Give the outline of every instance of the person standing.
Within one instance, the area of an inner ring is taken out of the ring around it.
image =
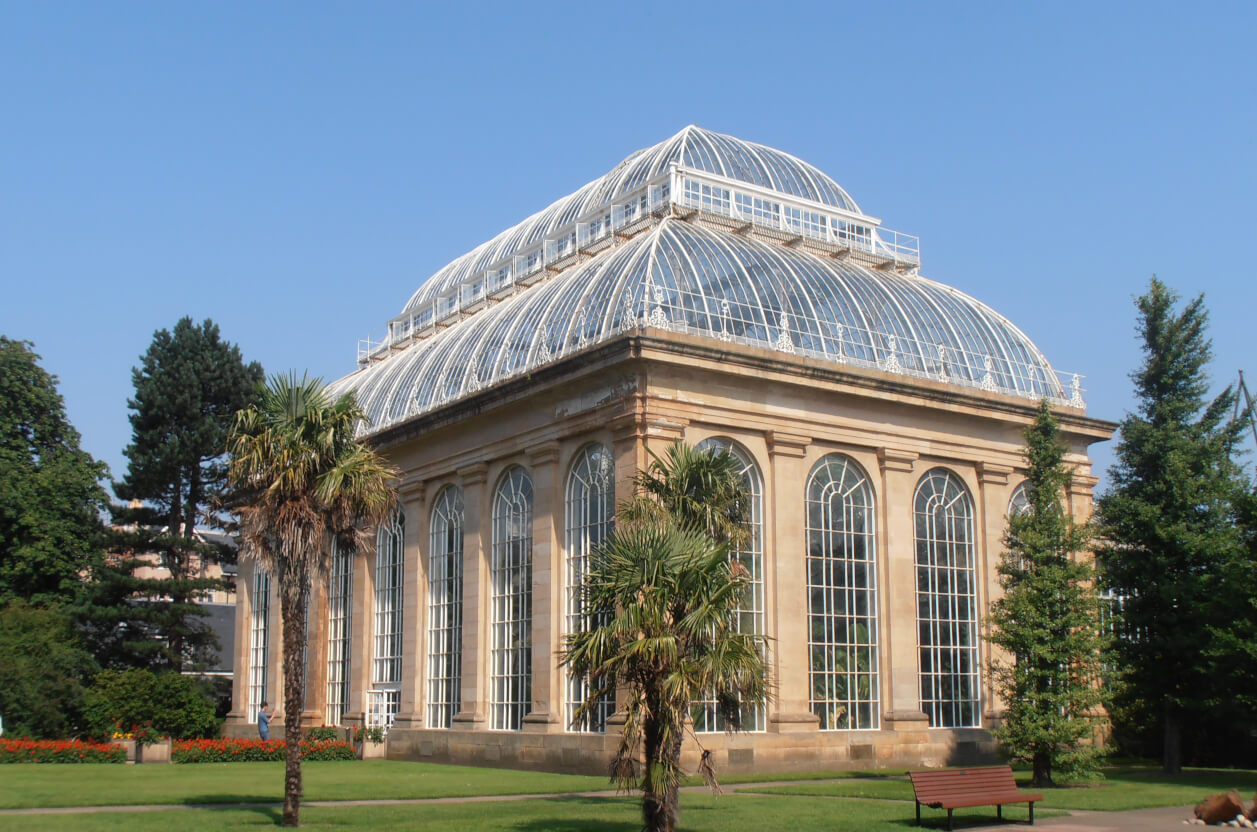
[[[259,735],[262,740],[269,740],[269,725],[271,717],[268,713],[268,702],[263,701],[259,710],[257,719],[257,723]]]

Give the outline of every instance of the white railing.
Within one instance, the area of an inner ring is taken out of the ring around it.
[[[701,171],[675,165],[671,169],[619,199],[553,231],[546,238],[477,273],[406,316],[390,321],[388,335],[383,342],[360,341],[358,359],[359,366],[387,353],[388,347],[434,333],[438,325],[455,322],[460,315],[474,313],[489,296],[530,285],[545,276],[546,269],[666,209],[672,203],[864,253],[885,263],[912,270],[921,266],[919,237],[880,227],[880,220]]]

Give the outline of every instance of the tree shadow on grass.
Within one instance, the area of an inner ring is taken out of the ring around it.
[[[564,797],[550,799],[546,802],[561,802],[565,805],[576,805],[590,808],[590,818],[536,818],[517,823],[512,828],[521,832],[640,832],[643,827],[639,819],[629,822],[610,821],[604,817],[599,817],[597,810],[607,808],[607,798]]]

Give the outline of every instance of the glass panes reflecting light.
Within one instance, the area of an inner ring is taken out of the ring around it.
[[[503,475],[494,494],[492,515],[493,529],[491,559],[491,576],[490,727],[497,730],[520,730],[524,716],[531,710],[532,536],[533,493],[531,479],[523,468],[515,466]]]
[[[920,480],[914,501],[915,551],[919,665],[922,710],[928,715],[930,727],[977,727],[980,723],[980,706],[973,506],[969,493],[958,477],[945,469],[935,468]]]
[[[807,556],[811,711],[818,716],[821,730],[866,730],[879,728],[879,674],[875,520],[872,490],[862,469],[849,457],[831,453],[815,465],[807,485]]]
[[[752,577],[741,607],[736,612],[736,627],[739,632],[762,635],[764,630],[763,537],[763,499],[760,473],[749,452],[739,444],[726,437],[713,437],[698,443],[695,450],[715,452],[728,451],[741,463],[740,477],[750,500],[749,512],[750,538],[731,553]],[[718,711],[713,693],[710,698],[695,701],[691,713],[694,732],[710,732],[728,730],[725,718]],[[761,731],[765,729],[765,711],[761,706],[745,706],[740,713],[741,731]]]
[[[565,508],[566,591],[566,633],[580,632],[601,623],[606,614],[585,608],[580,590],[589,566],[589,553],[611,533],[615,507],[613,459],[607,449],[599,444],[590,444],[581,449],[572,464],[567,481]],[[569,674],[566,683],[565,721],[569,731],[605,732],[607,720],[614,710],[614,699],[606,694],[578,720],[577,711],[590,694],[588,679]]]
[[[404,518],[399,508],[378,531],[375,582],[374,646],[372,666],[372,686],[368,696],[368,720],[372,725],[391,726],[400,702],[402,652],[403,572]]]
[[[344,548],[334,544],[332,553],[328,587],[328,650],[326,724],[333,726],[340,725],[349,699],[349,680],[352,609],[353,555]]]
[[[267,701],[268,693],[268,660],[270,597],[270,575],[259,566],[255,570],[252,590],[252,614],[250,624],[249,693],[249,719],[255,723],[262,702]]]
[[[429,624],[428,635],[427,728],[449,728],[460,709],[463,591],[463,530],[464,526],[462,490],[455,486],[447,486],[437,495],[432,512],[429,557]]]

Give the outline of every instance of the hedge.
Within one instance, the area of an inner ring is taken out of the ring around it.
[[[0,764],[17,763],[126,763],[126,750],[122,745],[75,740],[33,740],[25,739],[0,739]]]
[[[225,739],[205,740],[175,740],[172,747],[172,762],[180,763],[282,761],[286,758],[286,740]],[[354,747],[344,742],[332,740],[318,740],[300,742],[302,760],[353,760],[357,757]]]

